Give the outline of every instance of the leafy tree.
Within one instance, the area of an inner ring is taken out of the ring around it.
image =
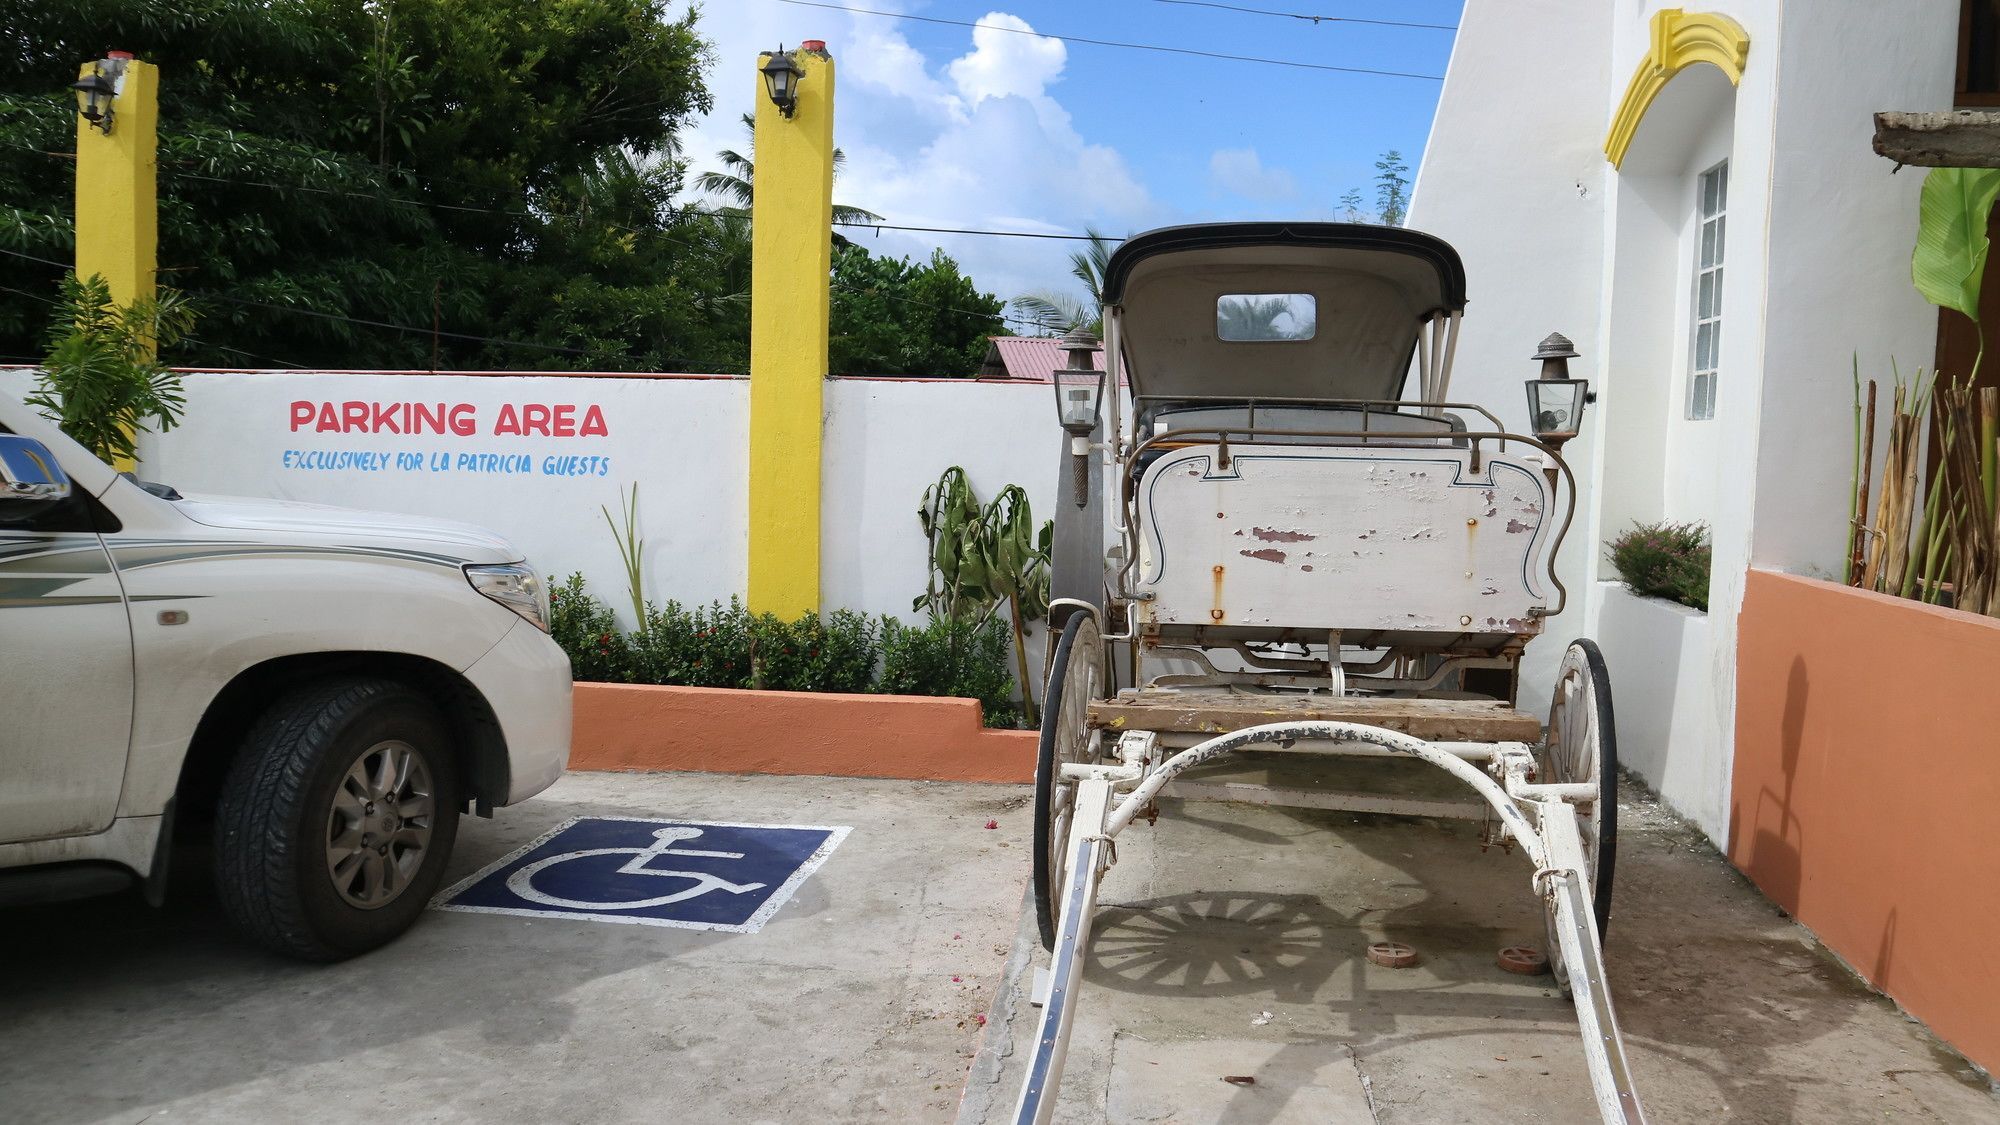
[[[741,122],[753,139],[752,151],[748,156],[729,149],[718,150],[717,157],[724,166],[722,171],[705,172],[696,177],[695,188],[721,198],[737,209],[750,209],[754,195],[754,114],[742,114]],[[842,204],[836,201],[832,206],[832,221],[836,223],[858,224],[877,223],[883,221],[883,216],[860,207]],[[833,154],[833,169],[836,179],[845,166],[844,150],[835,147]]]
[[[1235,296],[1223,300],[1218,307],[1218,331],[1225,340],[1269,340],[1310,339],[1315,326],[1315,318],[1284,296],[1261,298],[1253,296]]]
[[[702,71],[710,59],[691,12],[675,15],[664,0],[589,0],[547,5],[510,0],[158,0],[136,5],[100,0],[25,0],[0,12],[0,247],[59,261],[72,255],[72,95],[76,64],[113,42],[162,67],[160,194],[162,274],[204,307],[202,330],[175,354],[190,363],[397,366],[706,366],[735,334],[723,292],[729,232],[672,206],[684,172],[673,141],[679,127],[711,104]],[[0,292],[0,351],[20,353],[49,313],[43,301]]]
[[[831,299],[830,369],[833,374],[968,376],[976,373],[986,354],[988,336],[999,333],[1004,302],[980,290],[941,249],[921,264],[906,259],[873,256],[857,245],[835,247]]]
[[[1356,223],[1363,221],[1363,214],[1361,210],[1363,198],[1360,188],[1349,188],[1340,198],[1343,222]]]
[[[1401,226],[1407,214],[1409,182],[1407,178],[1408,168],[1398,150],[1390,150],[1375,162],[1379,221],[1384,225]]]
[[[748,363],[750,222],[738,209],[691,207],[678,133],[711,104],[705,72],[714,62],[691,11],[664,0],[151,0],[138,6],[103,0],[21,0],[0,10],[0,250],[60,262],[71,258],[75,65],[113,42],[161,66],[161,275],[200,304],[202,328],[173,351],[174,361],[224,366],[459,367],[742,371]],[[842,258],[834,300],[835,370],[951,375],[975,372],[1000,303],[978,291],[950,259],[874,265],[866,253]],[[1,256],[20,283],[0,286],[0,354],[35,355],[61,270]]]
[[[1071,275],[1083,286],[1086,296],[1082,301],[1070,294],[1049,290],[1036,291],[1016,297],[1012,303],[1015,308],[1050,334],[1058,334],[1080,329],[1101,335],[1101,299],[1104,275],[1114,248],[1113,241],[1093,228],[1085,228],[1089,241],[1087,248],[1070,253]]]

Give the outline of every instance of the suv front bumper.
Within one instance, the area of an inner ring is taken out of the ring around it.
[[[569,658],[549,636],[525,621],[517,621],[497,644],[462,674],[484,697],[501,726],[509,761],[509,786],[503,805],[512,805],[543,791],[561,776],[568,764],[572,717],[572,679]]]

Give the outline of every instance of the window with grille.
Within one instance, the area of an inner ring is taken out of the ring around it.
[[[1727,160],[1701,173],[1697,190],[1698,236],[1696,240],[1690,368],[1686,417],[1692,420],[1706,420],[1714,417],[1722,328],[1721,313],[1728,164]]]

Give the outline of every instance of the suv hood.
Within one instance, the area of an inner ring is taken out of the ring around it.
[[[492,563],[520,561],[524,554],[498,534],[474,525],[419,516],[367,511],[308,503],[219,496],[192,495],[172,504],[185,517],[208,527],[265,534],[280,541],[312,540],[347,545],[422,545],[430,550],[457,558],[464,563]]]

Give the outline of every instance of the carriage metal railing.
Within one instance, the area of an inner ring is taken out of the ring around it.
[[[1364,429],[1368,429],[1367,419],[1375,415],[1397,415],[1435,420],[1434,414],[1411,414],[1410,411],[1464,410],[1479,413],[1496,431],[1505,429],[1505,424],[1484,405],[1467,402],[1407,400],[1403,399],[1333,399],[1310,397],[1219,395],[1138,395],[1131,400],[1134,419],[1145,412],[1145,404],[1167,405],[1244,406],[1250,411],[1250,424],[1255,425],[1255,409],[1260,406],[1293,406],[1334,410],[1358,408],[1363,415]],[[1420,433],[1424,431],[1376,431],[1380,433]]]

